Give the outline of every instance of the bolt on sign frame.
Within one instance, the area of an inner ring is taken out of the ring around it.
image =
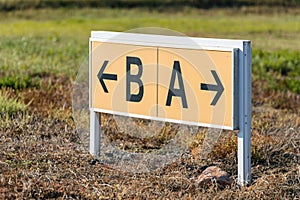
[[[89,97],[90,119],[90,154],[99,155],[100,151],[100,112],[126,116],[207,127],[231,130],[239,130],[238,135],[238,184],[243,185],[251,183],[251,114],[252,110],[251,99],[252,50],[250,41],[244,40],[215,39],[157,35],[98,31],[92,31],[89,44]]]

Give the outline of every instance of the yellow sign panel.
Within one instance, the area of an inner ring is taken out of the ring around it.
[[[234,69],[233,50],[223,51],[158,47],[99,42],[92,41],[91,50],[91,107],[104,112],[141,117],[180,123],[184,123],[209,127],[219,127],[229,129],[235,129],[234,112]]]

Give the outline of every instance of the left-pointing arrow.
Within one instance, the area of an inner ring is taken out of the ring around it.
[[[105,60],[97,76],[102,87],[105,93],[108,93],[108,90],[104,82],[104,79],[117,81],[117,75],[115,74],[109,74],[103,73],[109,61]]]

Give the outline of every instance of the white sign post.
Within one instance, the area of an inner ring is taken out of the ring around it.
[[[126,116],[177,123],[232,130],[239,130],[238,137],[238,184],[243,185],[250,183],[251,179],[251,61],[252,54],[250,41],[244,40],[235,40],[192,38],[184,37],[97,31],[92,31],[89,48],[89,96],[90,118],[90,153],[96,155],[100,153],[100,112]]]

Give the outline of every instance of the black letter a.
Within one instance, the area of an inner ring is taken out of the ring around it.
[[[180,96],[182,100],[183,109],[184,108],[188,108],[185,92],[182,78],[180,65],[179,61],[174,61],[173,69],[172,72],[171,79],[169,87],[169,89],[167,97],[166,106],[170,106],[171,105],[172,97],[175,96]],[[179,86],[179,88],[177,89],[174,88],[175,80],[177,74]]]

